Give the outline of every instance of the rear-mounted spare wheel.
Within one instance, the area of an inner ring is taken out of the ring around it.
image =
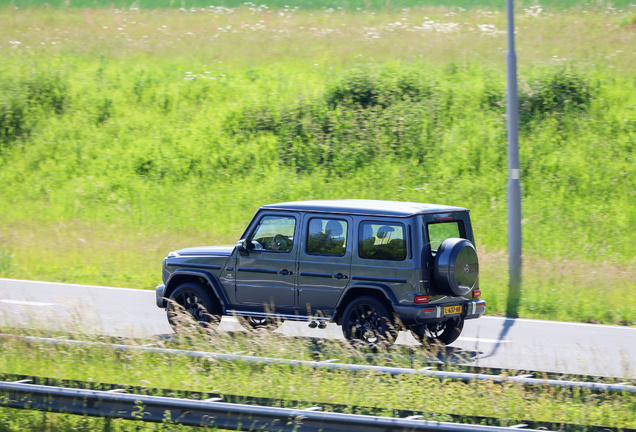
[[[475,248],[471,242],[465,239],[457,238],[449,238],[442,243],[435,254],[434,271],[434,277],[437,287],[445,294],[455,296],[464,296],[471,292],[477,283],[479,272],[478,258]]]

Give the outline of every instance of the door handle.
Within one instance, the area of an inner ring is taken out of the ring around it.
[[[340,273],[333,275],[333,277],[338,280],[348,279],[348,275],[342,274],[343,273]]]
[[[291,271],[286,270],[288,269],[284,269],[280,271],[279,270],[279,274],[284,275],[282,276],[293,275],[293,272]]]

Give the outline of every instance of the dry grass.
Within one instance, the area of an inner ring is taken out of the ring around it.
[[[70,223],[57,223],[53,225],[41,225],[24,222],[15,222],[4,224],[0,230],[0,249],[11,252],[10,272],[4,274],[13,278],[85,284],[91,284],[152,289],[161,281],[161,261],[170,251],[189,246],[216,244],[233,244],[236,240],[228,235],[220,236],[208,233],[184,232],[149,232],[144,229],[78,221]]]
[[[506,49],[505,18],[503,12],[477,9],[467,11],[438,7],[387,12],[306,11],[294,9],[272,10],[256,8],[190,10],[120,10],[116,9],[54,10],[43,8],[28,10],[5,9],[0,11],[3,26],[0,30],[0,55],[19,52],[52,55],[101,55],[105,58],[126,58],[144,56],[171,56],[189,58],[193,64],[219,61],[238,66],[270,64],[277,61],[296,61],[321,68],[336,67],[351,63],[370,62],[428,60],[447,63],[473,61],[503,66],[503,53]],[[522,67],[557,58],[563,58],[627,70],[636,69],[635,34],[632,11],[593,6],[587,10],[547,11],[534,7],[517,11],[518,45],[519,61]]]
[[[8,271],[3,272],[3,277],[81,284],[90,284],[151,289],[161,282],[160,262],[170,251],[196,245],[234,244],[241,232],[219,235],[206,232],[183,231],[157,232],[134,228],[77,221],[73,223],[58,223],[53,226],[22,222],[7,223],[0,230],[0,246],[12,253]],[[596,323],[633,325],[636,317],[636,292],[630,288],[636,278],[636,267],[612,262],[598,263],[564,259],[548,259],[528,254],[524,259],[524,285],[520,313],[522,317]],[[480,246],[481,282],[483,297],[488,301],[488,314],[504,315],[507,295],[507,256],[505,252]]]
[[[523,259],[523,289],[520,307],[520,316],[530,318],[627,325],[636,325],[636,295],[631,287],[636,276],[636,267],[618,263],[593,263],[563,258],[546,259],[535,255],[525,255]],[[507,296],[508,270],[508,254],[501,251],[482,251],[480,253],[482,273],[481,284],[484,297],[488,302],[488,314],[504,315]]]

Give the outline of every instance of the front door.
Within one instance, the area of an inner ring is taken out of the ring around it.
[[[296,265],[299,247],[298,242],[298,234],[300,222],[300,215],[296,213],[280,213],[266,212],[261,215],[259,220],[247,238],[249,252],[248,256],[238,256],[236,270],[236,301],[250,311],[284,312],[295,307],[296,272]]]
[[[302,314],[317,314],[325,316],[330,316],[340,296],[350,281],[351,272],[353,219],[349,217],[314,214],[308,214],[304,216],[302,235],[302,246],[299,252],[299,269],[298,288],[299,308]]]

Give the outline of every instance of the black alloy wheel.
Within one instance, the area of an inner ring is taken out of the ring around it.
[[[166,309],[169,323],[174,328],[175,332],[183,326],[187,326],[193,322],[202,327],[209,330],[216,330],[220,324],[222,311],[219,301],[200,285],[196,283],[188,282],[177,287],[170,296],[170,300]],[[187,317],[192,319],[185,319]]]
[[[342,323],[342,328],[344,336],[355,345],[360,345],[372,348],[376,348],[382,346],[389,346],[393,344],[397,338],[398,332],[387,308],[382,302],[372,297],[364,297],[353,300],[346,308],[343,314]]]
[[[282,324],[283,320],[272,318],[265,317],[245,316],[238,316],[237,319],[240,325],[249,331],[254,330],[265,329],[271,331],[278,329]]]
[[[456,341],[463,329],[464,321],[461,317],[448,319],[447,321],[414,326],[410,328],[412,335],[419,341],[424,344],[425,344],[437,341],[443,344],[448,345]]]

